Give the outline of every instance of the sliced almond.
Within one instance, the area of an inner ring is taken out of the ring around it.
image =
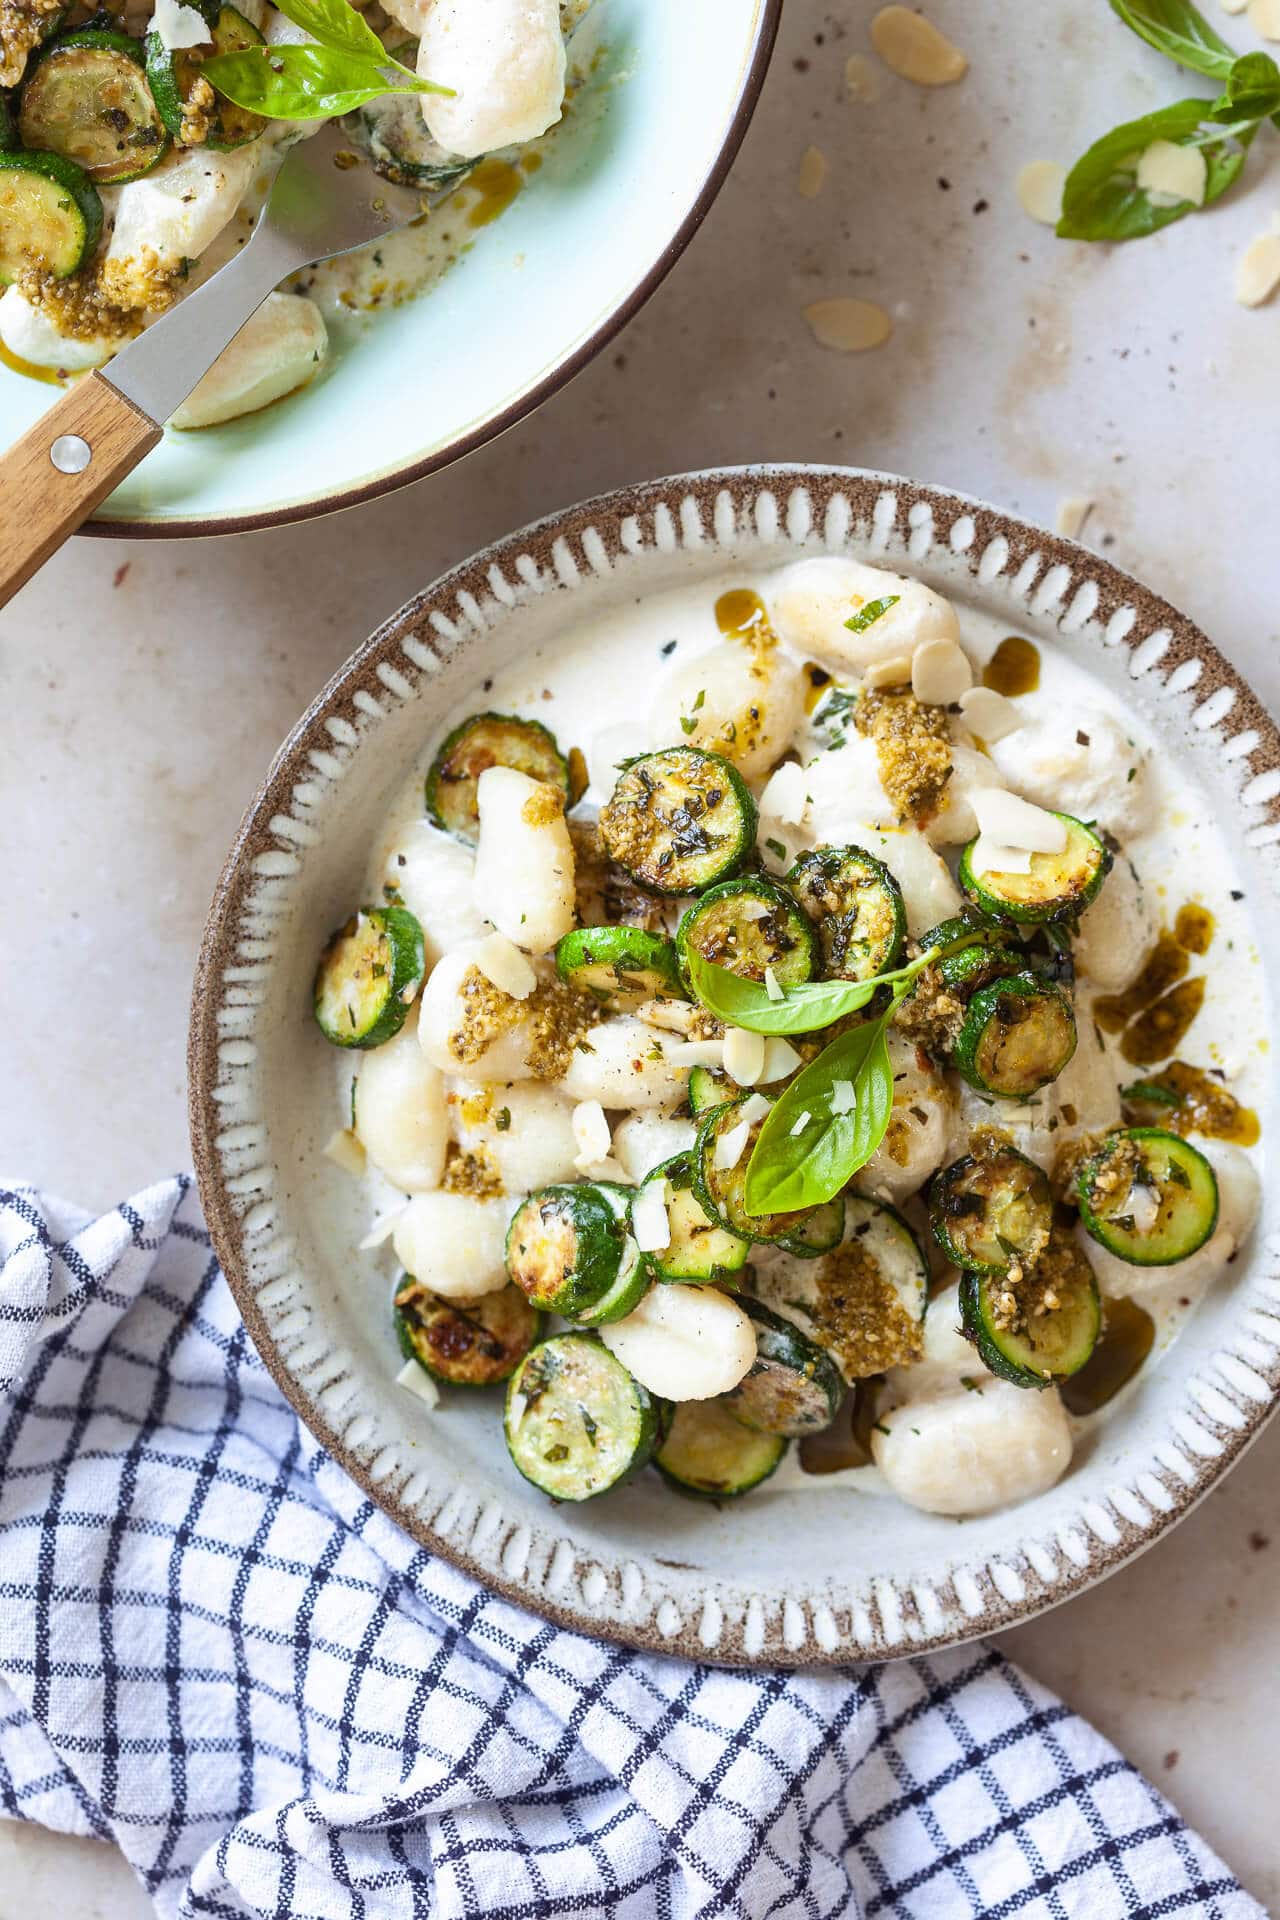
[[[766,1117],[771,1110],[771,1103],[765,1096],[754,1093],[746,1099],[738,1110],[741,1121],[751,1128]]]
[[[362,1175],[366,1168],[366,1150],[353,1130],[346,1128],[336,1131],[331,1135],[323,1150],[324,1155],[345,1171],[354,1175]]]
[[[770,778],[761,795],[760,809],[763,816],[789,824],[800,824],[803,820],[807,804],[806,782],[803,768],[797,762],[789,761],[779,767]]]
[[[1280,232],[1270,231],[1259,236],[1247,247],[1237,264],[1235,279],[1235,298],[1242,305],[1252,308],[1264,304],[1280,284]]]
[[[1054,228],[1061,217],[1063,192],[1067,170],[1057,162],[1037,160],[1024,165],[1017,176],[1016,189],[1019,201],[1024,211],[1036,221]]]
[[[1030,850],[1011,848],[980,834],[970,851],[969,863],[974,874],[980,877],[990,873],[1011,874],[1026,874],[1030,872],[1032,856]]]
[[[864,685],[873,690],[888,686],[903,685],[910,681],[912,674],[912,661],[909,656],[901,655],[874,664],[867,669],[864,675]]]
[[[363,1251],[375,1250],[383,1245],[392,1236],[399,1221],[407,1210],[407,1203],[375,1219],[364,1236],[358,1244],[358,1250]]]
[[[763,1073],[765,1049],[763,1035],[741,1028],[729,1027],[724,1035],[723,1052],[724,1071],[741,1087],[755,1086]]]
[[[611,1135],[609,1125],[600,1102],[592,1100],[578,1103],[573,1111],[571,1124],[578,1153],[576,1163],[579,1167],[606,1159],[611,1152]]]
[[[880,87],[877,72],[869,59],[864,54],[856,53],[847,58],[845,65],[845,88],[849,99],[860,104],[873,104],[880,98]]]
[[[1161,139],[1151,143],[1141,155],[1137,170],[1137,185],[1159,205],[1170,206],[1186,202],[1199,206],[1203,205],[1207,183],[1207,163],[1202,150]]]
[[[800,1065],[801,1057],[797,1051],[784,1037],[775,1036],[767,1039],[764,1051],[764,1065],[758,1080],[759,1085],[771,1085],[789,1075]]]
[[[877,12],[870,25],[871,40],[877,54],[898,75],[920,86],[933,87],[956,83],[968,69],[967,58],[925,17],[902,5],[890,5]]]
[[[476,968],[492,985],[517,1000],[527,999],[537,986],[537,976],[527,957],[503,934],[495,932],[478,945],[472,957]]]
[[[666,1181],[656,1179],[645,1183],[631,1205],[631,1230],[640,1251],[646,1253],[660,1251],[670,1246],[670,1225],[666,1202],[667,1192]]]
[[[818,345],[838,352],[861,352],[880,346],[891,336],[892,320],[883,308],[871,302],[849,297],[834,297],[815,302],[801,309]]]
[[[1280,0],[1249,0],[1247,9],[1249,23],[1262,38],[1272,41],[1280,41]]]
[[[1234,16],[1244,12],[1248,4],[1248,0],[1220,0],[1220,4],[1224,12]]]
[[[991,688],[976,685],[960,695],[958,703],[966,725],[976,735],[988,743],[993,743],[1017,730],[1025,723],[1023,715],[1010,699]]]
[[[1066,846],[1067,828],[1056,815],[1003,788],[982,788],[972,795],[971,803],[982,836],[1005,847],[1035,853],[1059,853]]]
[[[817,147],[810,145],[803,154],[797,178],[797,191],[803,198],[812,199],[819,195],[826,180],[828,165],[825,155]]]
[[[396,1376],[396,1384],[422,1401],[427,1408],[432,1409],[439,1405],[440,1396],[436,1382],[416,1360],[408,1360]]]
[[[1055,530],[1064,537],[1078,539],[1095,503],[1087,497],[1069,496],[1059,500],[1055,518]]]
[[[972,668],[965,653],[953,640],[940,639],[927,642],[914,651],[911,663],[911,686],[917,700],[926,705],[948,706],[973,685]]]

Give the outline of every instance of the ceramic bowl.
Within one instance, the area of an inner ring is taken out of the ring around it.
[[[646,592],[804,553],[843,552],[914,572],[952,598],[1063,648],[1138,711],[1203,791],[1242,866],[1259,950],[1275,952],[1280,935],[1280,737],[1248,686],[1188,619],[1096,555],[976,502],[912,483],[842,469],[771,467],[683,476],[603,496],[494,544],[425,590],[362,646],[297,723],[246,816],[211,908],[196,984],[190,1043],[191,1121],[201,1192],[217,1252],[262,1356],[309,1428],[407,1532],[513,1598],[587,1632],[718,1661],[794,1664],[901,1655],[1006,1627],[1081,1591],[1150,1545],[1214,1485],[1271,1415],[1280,1387],[1280,1214],[1273,1191],[1248,1253],[1080,1448],[1068,1474],[1050,1493],[1008,1510],[958,1523],[835,1488],[757,1495],[727,1510],[674,1499],[653,1474],[594,1504],[552,1506],[510,1470],[493,1404],[452,1404],[434,1416],[392,1383],[398,1363],[382,1290],[355,1248],[367,1225],[364,1194],[320,1155],[334,1122],[334,1062],[310,1022],[308,990],[316,953],[353,898],[388,802],[449,706],[499,665],[575,618],[594,619]]]
[[[589,37],[590,73],[540,167],[500,219],[469,234],[467,255],[422,297],[355,321],[333,337],[335,350],[321,379],[283,402],[219,428],[167,433],[162,443],[108,499],[86,531],[112,535],[197,535],[253,529],[310,517],[387,492],[452,462],[515,423],[579,371],[654,291],[692,236],[719,190],[752,116],[777,30],[782,0],[718,0],[714,7],[654,5],[648,0],[599,0],[579,33]],[[50,404],[51,388],[0,366],[0,447],[18,439]]]

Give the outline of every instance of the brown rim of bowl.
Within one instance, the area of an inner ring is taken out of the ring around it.
[[[1195,1480],[1172,1491],[1172,1507],[1154,1514],[1137,1541],[1122,1541],[1059,1576],[1049,1592],[1016,1602],[994,1592],[971,1631],[925,1632],[885,1653],[842,1645],[830,1653],[810,1643],[799,1654],[773,1643],[760,1652],[707,1650],[690,1622],[669,1638],[647,1623],[601,1622],[584,1609],[556,1604],[501,1576],[396,1502],[317,1413],[282,1361],[248,1281],[239,1246],[239,1220],[229,1200],[213,1140],[221,1125],[213,1092],[217,1079],[217,1008],[225,953],[242,900],[248,860],[276,843],[269,821],[284,808],[306,749],[328,740],[322,724],[336,697],[382,686],[375,670],[408,632],[430,645],[425,613],[468,589],[483,600],[494,565],[504,570],[522,553],[548,562],[556,539],[578,535],[605,516],[612,522],[693,495],[705,511],[725,489],[741,497],[768,488],[781,498],[802,486],[819,499],[840,492],[868,519],[876,498],[888,488],[898,495],[897,525],[906,526],[913,505],[939,506],[950,519],[965,513],[975,523],[974,554],[998,533],[1009,539],[1008,572],[1035,551],[1050,565],[1087,561],[1100,594],[1093,618],[1105,621],[1120,606],[1134,607],[1140,617],[1120,644],[1130,651],[1144,634],[1166,627],[1173,638],[1160,663],[1169,669],[1194,656],[1204,664],[1196,693],[1203,698],[1224,685],[1234,689],[1233,724],[1257,730],[1257,744],[1239,760],[1255,775],[1280,766],[1280,730],[1251,688],[1190,619],[1105,558],[969,496],[868,470],[788,463],[716,468],[618,488],[556,512],[492,543],[445,572],[380,625],[325,684],[285,739],[243,817],[219,877],[204,928],[193,985],[187,1052],[189,1132],[202,1206],[214,1250],[258,1354],[304,1426],[353,1481],[402,1531],[512,1604],[588,1637],[714,1665],[781,1668],[840,1665],[925,1654],[1024,1623],[1089,1589],[1156,1543],[1201,1502],[1261,1433],[1280,1407],[1280,1394],[1244,1410],[1244,1423],[1223,1440],[1221,1453],[1201,1463]],[[1279,794],[1266,809],[1268,818],[1280,821]]]
[[[442,450],[342,490],[251,513],[207,519],[114,518],[100,513],[77,529],[77,533],[97,537],[141,539],[200,538],[262,530],[302,522],[371,501],[446,468],[511,429],[553,395],[569,384],[645,305],[682,255],[719,194],[753,117],[773,53],[784,0],[759,0],[756,23],[739,91],[722,144],[685,217],[643,278],[581,345],[519,397]]]

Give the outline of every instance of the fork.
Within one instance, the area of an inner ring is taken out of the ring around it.
[[[352,152],[337,123],[331,122],[286,155],[249,241],[235,257],[116,355],[105,370],[97,370],[77,382],[10,450],[0,466],[0,605],[4,605],[161,439],[164,425],[272,290],[288,275],[313,262],[344,253],[407,224],[444,199],[460,182],[431,193],[391,184]]]

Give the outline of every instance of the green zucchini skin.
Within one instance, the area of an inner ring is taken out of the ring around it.
[[[168,49],[154,30],[146,36],[146,60],[148,81],[162,120],[174,139],[180,139],[189,94],[205,57],[247,50],[265,44],[263,34],[233,5],[199,4],[198,9],[210,25],[210,49]],[[212,151],[231,151],[259,136],[268,124],[266,118],[217,96],[204,145]]]
[[[823,847],[801,853],[787,877],[787,885],[815,926],[821,951],[822,971],[828,977],[861,981],[899,966],[906,948],[906,911],[900,884],[882,861],[859,847]]]
[[[397,1340],[404,1357],[416,1360],[434,1379],[456,1386],[487,1387],[505,1382],[544,1332],[545,1316],[530,1304],[518,1288],[510,1285],[467,1305],[442,1300],[406,1273],[398,1280],[392,1301]]]
[[[689,1284],[732,1285],[748,1261],[749,1242],[727,1230],[706,1211],[693,1186],[690,1152],[674,1156],[647,1174],[640,1191],[662,1180],[668,1185],[667,1212],[672,1237],[667,1248],[647,1252],[643,1257],[656,1280]]]
[[[118,185],[145,175],[158,164],[171,142],[146,81],[143,44],[122,33],[84,28],[48,41],[40,52],[23,85],[18,114],[19,134],[27,149],[57,153],[80,166],[96,185]]]
[[[991,981],[974,992],[952,1054],[952,1066],[974,1089],[1002,1098],[1023,1099],[1056,1079],[1076,1052],[1077,1030],[1071,1004],[1061,991],[1029,968]]]
[[[702,1117],[695,1143],[690,1151],[694,1189],[704,1209],[729,1232],[749,1241],[764,1244],[778,1243],[798,1231],[814,1209],[806,1209],[755,1216],[746,1212],[744,1202],[746,1168],[764,1119],[754,1124],[733,1169],[718,1169],[713,1165],[717,1140],[740,1123],[737,1112],[750,1096],[742,1093],[710,1110]]]
[[[573,988],[589,994],[612,1012],[628,1014],[644,1003],[660,996],[686,996],[671,940],[637,927],[606,926],[574,929],[556,944],[555,959],[558,976]]]
[[[599,820],[599,830],[606,852],[640,887],[662,896],[700,892],[738,873],[754,849],[758,818],[755,802],[737,769],[720,755],[686,745],[639,756],[625,765]]]
[[[818,942],[813,926],[789,892],[761,875],[745,875],[713,885],[684,912],[676,932],[676,954],[685,989],[692,994],[689,957],[691,952],[746,979],[761,981],[769,968],[781,987],[807,982],[817,969]]]
[[[815,1207],[795,1231],[786,1235],[778,1244],[787,1251],[800,1258],[816,1258],[838,1246],[845,1235],[846,1206],[844,1197],[839,1195]]]
[[[659,1424],[656,1400],[592,1334],[570,1331],[537,1343],[509,1378],[504,1415],[504,1432],[511,1459],[524,1478],[557,1501],[579,1502],[599,1496],[630,1478],[650,1461]]]
[[[976,934],[980,936],[979,944],[939,958],[936,964],[943,984],[954,991],[973,990],[984,983],[980,962],[973,958],[989,952],[995,957],[1010,962],[1001,970],[1013,972],[1025,965],[1025,958],[1011,946],[1011,928],[1007,922],[996,920],[967,901],[960,912],[921,934],[918,944],[920,951],[952,945],[959,940]]]
[[[944,957],[937,963],[939,975],[944,986],[967,1002],[976,992],[993,983],[1023,971],[1026,967],[1026,954],[1007,945],[994,943],[982,943]]]
[[[967,1155],[935,1174],[926,1191],[932,1231],[945,1256],[963,1271],[1003,1276],[1014,1262],[1033,1262],[1047,1245],[1052,1224],[1052,1195],[1047,1176],[1036,1164],[1010,1146],[1002,1146],[987,1154]]]
[[[1185,1138],[1158,1128],[1118,1129],[1080,1169],[1075,1192],[1081,1220],[1090,1236],[1108,1251],[1129,1264],[1145,1267],[1174,1265],[1191,1256],[1211,1238],[1218,1222],[1219,1202],[1217,1179],[1210,1161]],[[1135,1186],[1154,1195],[1159,1209],[1150,1227],[1137,1225],[1131,1207]],[[1110,1181],[1127,1163],[1139,1177],[1110,1189]]]
[[[705,1066],[695,1065],[690,1071],[688,1081],[688,1100],[691,1114],[697,1118],[733,1097],[734,1089],[722,1072]]]
[[[10,151],[18,145],[18,136],[16,123],[8,94],[0,93],[0,151]]]
[[[975,875],[970,860],[977,839],[968,843],[961,857],[959,873],[960,886],[987,913],[1022,924],[1038,925],[1074,919],[1097,895],[1113,863],[1113,854],[1091,827],[1070,815],[1057,813],[1067,830],[1067,844],[1061,854],[1033,854],[1028,875]]]
[[[654,1464],[666,1482],[684,1496],[715,1501],[738,1498],[767,1480],[776,1470],[789,1446],[785,1436],[748,1429],[722,1399],[678,1403],[668,1434],[654,1457]]]
[[[30,266],[63,280],[76,272],[92,255],[102,234],[103,203],[87,173],[74,162],[52,152],[0,151],[0,284],[10,284]],[[33,190],[40,205],[34,215],[30,204],[35,180],[41,184]]]
[[[479,163],[473,159],[462,160],[448,156],[429,136],[416,99],[411,96],[388,95],[365,104],[355,113],[347,116],[344,124],[356,131],[378,172],[399,184],[435,189],[458,184]],[[411,39],[387,48],[390,57],[412,72],[417,68],[418,42]]]
[[[754,1431],[794,1437],[826,1428],[835,1418],[844,1396],[846,1386],[838,1367],[822,1346],[805,1335],[795,1324],[776,1315],[758,1301],[744,1295],[741,1304],[755,1324],[758,1357],[745,1378],[722,1399],[735,1419]]]
[[[493,766],[509,767],[562,790],[567,805],[571,789],[568,763],[551,732],[539,722],[489,711],[469,716],[449,733],[433,760],[425,781],[425,808],[433,823],[469,846],[478,843],[479,817],[476,789],[481,774]]]
[[[313,989],[313,1012],[322,1032],[333,1045],[366,1050],[383,1044],[399,1032],[425,975],[424,931],[415,916],[404,907],[388,905],[362,908],[332,935],[319,961]]]
[[[648,1284],[638,1249],[629,1231],[625,1209],[620,1211],[612,1196],[592,1183],[550,1185],[529,1196],[513,1213],[506,1240],[506,1266],[510,1278],[536,1307],[585,1323],[598,1324],[630,1313]]]
[[[1005,1284],[1000,1277],[968,1271],[961,1274],[959,1301],[963,1329],[987,1369],[994,1375],[1020,1388],[1044,1389],[1070,1377],[1087,1363],[1098,1341],[1103,1320],[1098,1283],[1082,1253],[1070,1282],[1056,1286],[1062,1305],[1043,1316],[1031,1318],[1018,1332],[1000,1325],[998,1298]]]

